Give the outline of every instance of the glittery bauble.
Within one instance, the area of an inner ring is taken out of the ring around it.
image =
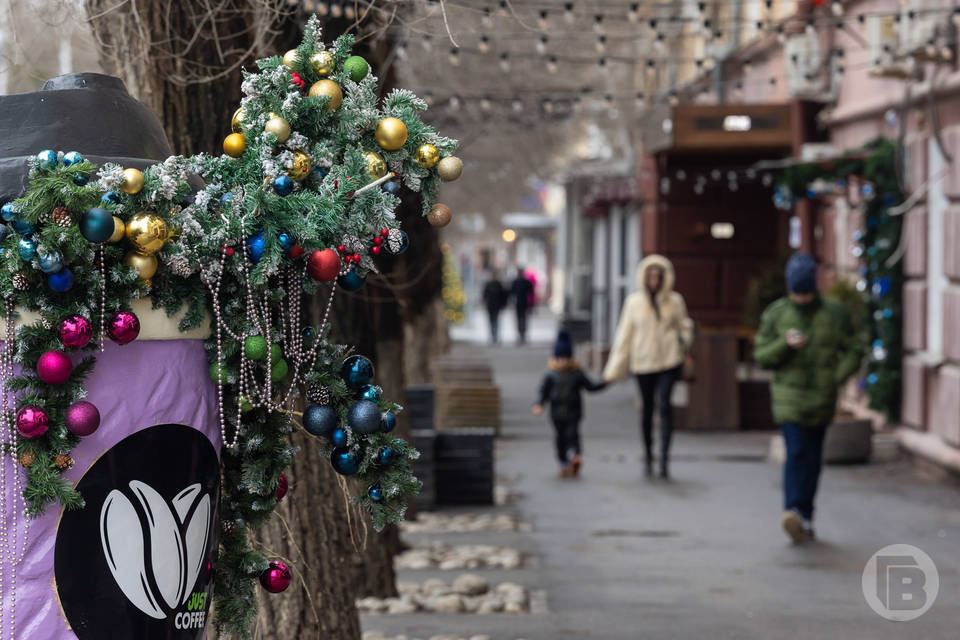
[[[367,493],[369,498],[374,502],[378,502],[382,501],[383,496],[381,488],[378,486],[375,485],[368,487]]]
[[[342,475],[354,475],[359,469],[359,460],[357,456],[351,453],[348,449],[339,447],[334,449],[331,455],[331,463],[335,471]]]
[[[428,212],[427,217],[429,224],[435,227],[444,227],[449,224],[452,218],[452,211],[448,206],[440,203],[435,203]]]
[[[439,162],[439,151],[435,145],[428,143],[419,146],[416,153],[416,160],[421,166],[428,169],[433,167]]]
[[[245,137],[241,134],[237,133],[231,133],[223,140],[223,149],[225,154],[234,158],[239,158],[245,152],[247,145]]]
[[[359,400],[350,407],[347,418],[348,426],[356,433],[367,435],[374,433],[379,429],[381,420],[381,413],[379,408],[376,403],[369,400]]]
[[[94,207],[85,212],[81,219],[80,226],[81,233],[90,243],[99,243],[106,242],[112,235],[114,231],[113,215],[105,209],[98,207]]]
[[[248,255],[251,261],[256,265],[261,260],[265,249],[265,240],[262,232],[247,239],[245,243]]]
[[[377,460],[380,465],[389,465],[395,459],[396,455],[394,451],[389,447],[382,447],[378,452]]]
[[[375,374],[373,364],[367,357],[360,355],[351,355],[342,362],[339,373],[346,384],[351,390],[358,391],[366,385],[370,384]]]
[[[271,593],[278,593],[282,592],[288,588],[292,579],[291,573],[286,564],[280,561],[271,561],[267,569],[262,572],[259,577],[260,582],[264,589]]]
[[[407,127],[403,121],[394,117],[389,117],[380,120],[375,130],[374,137],[377,143],[384,149],[390,151],[395,151],[401,149],[407,140],[408,134]]]
[[[291,127],[288,121],[284,118],[278,115],[274,115],[268,119],[263,130],[267,133],[271,133],[276,137],[278,142],[284,142],[291,136]]]
[[[286,378],[289,372],[289,366],[286,361],[281,359],[277,362],[272,364],[271,369],[271,380],[275,382],[281,382]]]
[[[310,62],[316,74],[324,77],[329,75],[334,70],[335,60],[333,55],[328,51],[320,51],[313,54],[310,58]]]
[[[243,132],[243,119],[245,115],[244,111],[241,106],[241,108],[237,108],[233,114],[231,121],[231,129],[233,133],[238,133],[238,134]]]
[[[266,339],[258,335],[246,337],[244,341],[244,355],[249,359],[255,361],[261,361],[266,360],[269,350],[269,346]]]
[[[95,405],[87,401],[82,400],[73,404],[66,410],[65,421],[67,429],[73,434],[79,436],[87,436],[95,432],[100,425],[101,420],[101,416],[99,411]]]
[[[273,179],[273,188],[276,194],[282,196],[290,195],[294,188],[294,181],[289,175],[280,175]]]
[[[79,349],[84,347],[88,344],[92,337],[92,325],[88,319],[79,315],[72,315],[64,318],[60,321],[57,328],[59,340],[64,347],[70,349]]]
[[[141,171],[135,168],[127,168],[122,171],[123,179],[120,187],[126,194],[136,194],[143,188],[144,182],[144,177]]]
[[[382,389],[378,386],[370,384],[372,385],[365,385],[361,390],[361,398],[376,403],[380,401],[382,394]]]
[[[63,268],[61,271],[54,273],[48,275],[48,285],[54,291],[62,293],[68,291],[73,287],[74,281],[74,276],[72,272],[69,268]]]
[[[400,229],[391,229],[386,242],[387,251],[395,255],[403,254],[409,247],[409,239],[406,233]]]
[[[285,496],[288,492],[289,488],[288,480],[284,473],[278,473],[277,486],[275,493],[276,500],[281,501]]]
[[[24,291],[29,289],[31,285],[29,279],[21,273],[17,273],[12,276],[12,283],[15,289],[20,291]]]
[[[112,216],[113,224],[113,230],[111,235],[108,239],[108,243],[117,243],[124,239],[126,230],[125,224],[122,219],[116,216]]]
[[[18,242],[18,252],[21,259],[28,262],[37,256],[37,243],[31,238],[21,238]]]
[[[300,151],[294,153],[293,160],[291,166],[288,170],[288,174],[294,181],[300,181],[304,179],[310,174],[312,168],[310,156]]]
[[[272,344],[270,347],[270,360],[272,364],[276,364],[283,359],[282,349],[280,345],[276,344]]]
[[[359,82],[365,78],[369,72],[369,65],[365,59],[359,56],[351,56],[343,63],[343,69],[350,74],[350,78],[355,82]]]
[[[230,370],[226,366],[214,363],[210,365],[208,372],[210,379],[215,383],[221,383],[226,384],[230,376]]]
[[[440,160],[437,166],[437,172],[441,179],[448,182],[457,180],[462,175],[463,163],[457,156],[449,156]]]
[[[162,249],[171,236],[169,227],[163,218],[153,213],[141,212],[131,218],[125,225],[125,235],[127,239],[136,250],[144,254],[152,254]],[[106,240],[113,231],[111,220],[109,229]]]
[[[63,206],[57,206],[52,211],[50,217],[52,222],[58,226],[66,228],[72,226],[73,222],[73,217],[69,209]]]
[[[18,456],[19,463],[24,467],[28,468],[33,465],[36,460],[36,456],[33,452],[29,451],[25,451]]]
[[[337,282],[340,287],[349,292],[357,291],[362,288],[365,282],[365,278],[357,273],[356,271],[351,269],[350,271],[338,277]]]
[[[24,437],[30,439],[42,436],[46,433],[49,427],[49,418],[42,408],[32,405],[28,405],[21,408],[18,412],[16,418],[16,426],[19,433]]]
[[[303,416],[303,426],[310,434],[320,437],[330,438],[336,429],[338,422],[337,412],[329,405],[311,404],[306,407]]]
[[[288,67],[292,67],[298,60],[298,53],[296,49],[289,49],[283,56],[282,60],[284,65]]]
[[[382,419],[381,430],[387,433],[391,432],[395,429],[397,422],[396,416],[391,412],[384,412]]]
[[[134,250],[127,252],[123,261],[124,265],[134,268],[137,272],[138,276],[141,280],[148,281],[155,275],[159,264],[156,255],[146,255]]]
[[[341,261],[337,252],[332,249],[315,250],[307,259],[307,272],[311,278],[318,281],[329,282],[337,278],[340,268]]]
[[[44,353],[40,356],[37,365],[37,375],[44,383],[52,385],[61,385],[68,381],[73,370],[73,365],[69,357],[65,352],[58,350],[52,350]]]
[[[114,342],[120,345],[124,345],[129,343],[136,339],[140,331],[140,322],[137,316],[131,311],[120,311],[112,316],[107,323],[107,336]]]
[[[43,150],[36,155],[36,164],[37,168],[44,170],[52,169],[58,165],[58,157],[56,152],[52,150]]]
[[[372,151],[367,151],[363,153],[366,164],[368,174],[374,181],[386,175],[387,167],[383,158],[379,153]]]
[[[68,167],[75,164],[78,164],[84,161],[84,157],[79,152],[75,151],[71,151],[66,153],[63,157],[62,162],[64,166]]]
[[[55,250],[38,252],[38,264],[42,272],[49,274],[60,271],[63,267],[63,257],[61,253],[54,249]]]
[[[330,99],[326,103],[326,107],[331,110],[337,110],[342,102],[343,95],[340,86],[334,81],[327,79],[323,79],[314,83],[309,90],[309,96],[316,97],[326,96]]]

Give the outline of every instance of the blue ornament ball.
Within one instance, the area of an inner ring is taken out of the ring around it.
[[[73,181],[76,185],[81,186],[86,185],[89,181],[89,176],[79,173],[73,176]]]
[[[320,166],[315,166],[312,170],[313,174],[322,179],[328,174],[329,170],[328,168]]]
[[[401,185],[399,181],[391,180],[384,183],[382,187],[383,190],[388,193],[395,196],[399,195],[401,189]]]
[[[289,195],[293,191],[294,185],[294,180],[287,175],[279,175],[273,181],[273,188],[276,194],[283,196]]]
[[[869,385],[873,385],[877,383],[879,379],[878,375],[874,373],[870,373],[867,377],[867,382]]]
[[[391,447],[382,447],[378,453],[377,460],[379,464],[385,466],[390,464],[395,458],[395,453]]]
[[[26,221],[18,219],[14,219],[11,224],[14,230],[19,234],[24,236],[28,236],[32,234],[36,231],[36,227],[32,224]]]
[[[221,196],[219,200],[221,207],[229,207],[232,203],[234,197],[233,193],[228,191]]]
[[[121,200],[121,196],[115,191],[110,190],[104,193],[101,197],[101,203],[111,203],[118,204]]]
[[[341,288],[347,291],[357,291],[364,285],[365,279],[364,277],[359,275],[356,271],[352,269],[345,274],[338,277],[337,282]]]
[[[336,411],[328,405],[310,404],[303,413],[303,426],[310,434],[320,437],[330,438],[337,427],[338,420]]]
[[[59,163],[58,157],[56,152],[52,150],[44,150],[37,154],[36,163],[37,168],[44,170],[54,169]]]
[[[259,262],[262,259],[265,247],[265,240],[262,231],[246,240],[247,253],[251,261],[255,264]]]
[[[88,210],[81,218],[80,227],[81,234],[91,243],[103,243],[110,239],[114,231],[115,226],[112,214],[104,208],[96,207]]]
[[[6,222],[12,222],[17,218],[18,212],[15,208],[12,202],[8,202],[0,207],[0,217]]]
[[[57,292],[65,292],[71,289],[74,283],[74,277],[69,268],[63,268],[61,271],[54,273],[48,275],[48,283],[51,289]]]
[[[83,155],[76,151],[70,151],[65,154],[62,161],[64,166],[69,166],[80,163],[84,161]]]
[[[48,274],[54,273],[60,271],[63,267],[63,259],[62,254],[58,251],[55,250],[48,253],[38,253],[38,260],[41,271]]]
[[[382,491],[380,487],[375,485],[369,487],[367,492],[370,499],[375,502],[379,502],[382,501],[383,497]]]
[[[357,456],[353,454],[347,449],[338,447],[334,449],[331,455],[331,463],[335,471],[342,475],[351,475],[356,473],[359,469],[359,460]]]
[[[283,250],[285,252],[289,251],[295,246],[295,242],[292,236],[287,233],[280,233],[277,237],[278,242]]]
[[[312,339],[316,334],[316,329],[312,326],[306,326],[302,331],[302,333],[305,338]]]
[[[380,401],[382,393],[382,389],[375,385],[367,385],[361,389],[361,397],[366,400],[376,403]]]
[[[33,240],[29,238],[20,238],[18,245],[18,252],[22,260],[26,261],[30,261],[37,256],[37,243]]]
[[[342,428],[336,428],[331,435],[330,438],[331,443],[336,447],[342,448],[346,446],[348,442],[348,435],[346,430]]]
[[[360,355],[351,355],[342,362],[340,369],[340,375],[349,388],[357,392],[366,385],[370,384],[374,376],[374,368],[372,363],[367,357]]]
[[[4,239],[9,235],[10,231],[10,227],[4,224],[0,224],[0,242]]]
[[[381,413],[377,404],[368,400],[358,400],[350,409],[348,413],[347,420],[349,427],[356,433],[367,435],[374,433],[379,429],[381,420]]]
[[[391,412],[385,412],[382,417],[382,430],[387,433],[392,432],[395,428],[397,423],[397,419],[395,415]]]

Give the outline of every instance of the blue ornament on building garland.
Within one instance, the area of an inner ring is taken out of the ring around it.
[[[18,252],[21,259],[28,262],[34,259],[37,255],[37,244],[32,238],[21,238],[18,243]]]
[[[386,466],[393,462],[396,456],[395,453],[391,447],[382,447],[379,451],[377,456],[377,460],[380,465]]]
[[[59,251],[54,250],[50,252],[44,252],[38,253],[38,261],[41,271],[48,274],[54,273],[60,271],[63,267],[63,257]]]
[[[221,207],[227,208],[232,204],[234,196],[233,193],[228,191],[221,196],[219,200]]]
[[[294,184],[294,180],[287,175],[279,175],[273,181],[273,188],[276,194],[282,196],[288,195],[293,192]]]
[[[384,183],[382,187],[383,191],[395,196],[399,195],[401,188],[401,184],[395,180],[391,180]]]
[[[334,447],[340,448],[345,447],[348,443],[348,434],[346,430],[342,428],[336,428],[330,436],[330,440]]]
[[[89,181],[89,176],[81,173],[77,173],[77,174],[73,176],[73,181],[76,185],[81,186],[85,186]]]
[[[63,157],[62,162],[65,167],[68,167],[75,164],[78,164],[84,161],[84,157],[79,152],[75,151],[71,151],[66,153]]]
[[[374,376],[374,368],[372,363],[367,357],[360,355],[351,355],[342,362],[340,369],[340,376],[351,390],[358,391],[366,385],[370,384]]]
[[[303,426],[310,434],[320,437],[331,438],[337,427],[338,419],[336,411],[330,405],[309,404],[304,412],[303,419]]]
[[[11,230],[9,226],[0,223],[0,242],[4,239],[10,234]]]
[[[115,226],[112,214],[105,209],[98,207],[89,209],[82,217],[80,224],[80,232],[89,242],[98,244],[108,241],[113,234]]]
[[[57,153],[52,150],[44,150],[39,152],[36,158],[36,165],[38,169],[45,170],[49,170],[54,168],[59,164]]]
[[[381,413],[377,404],[368,400],[360,400],[352,405],[348,413],[347,420],[348,425],[354,432],[366,435],[372,434],[379,430],[381,419]]]
[[[351,453],[347,449],[338,447],[334,449],[331,455],[331,463],[335,471],[342,475],[354,475],[359,469],[359,460],[357,456]]]
[[[374,502],[378,502],[382,501],[383,497],[382,491],[380,487],[375,485],[371,485],[368,489],[367,493],[369,498]]]
[[[110,190],[104,193],[101,197],[101,203],[108,203],[119,204],[121,200],[120,195],[115,191]]]
[[[361,397],[366,400],[376,403],[380,401],[382,394],[382,389],[375,385],[366,385],[361,391]]]
[[[36,231],[36,227],[32,224],[26,221],[19,219],[14,219],[11,224],[14,230],[19,234],[24,236],[28,236],[32,234]]]
[[[263,256],[265,248],[265,241],[262,231],[246,240],[246,246],[248,255],[250,259],[254,264],[259,263]]]
[[[48,275],[48,284],[54,291],[63,293],[70,290],[74,283],[74,276],[69,268],[63,268],[61,271],[54,273]]]
[[[0,209],[0,217],[6,222],[11,222],[15,220],[18,216],[18,212],[15,208],[13,202],[6,202]]]
[[[278,242],[283,250],[285,252],[289,251],[295,246],[295,242],[292,236],[287,233],[280,233],[277,237]]]
[[[395,428],[397,423],[397,419],[395,415],[391,412],[385,412],[382,417],[382,422],[381,427],[382,431],[388,433],[392,432]]]
[[[365,279],[364,277],[359,275],[356,271],[351,269],[351,270],[337,278],[338,285],[345,290],[351,292],[359,290],[364,285]]]

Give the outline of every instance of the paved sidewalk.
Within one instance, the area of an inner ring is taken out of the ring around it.
[[[584,427],[585,463],[583,477],[575,481],[557,479],[549,426],[528,411],[548,349],[503,347],[483,350],[492,358],[502,394],[504,432],[497,449],[497,473],[516,497],[512,504],[485,510],[515,513],[531,525],[531,531],[406,536],[417,547],[430,542],[506,544],[532,552],[537,560],[531,567],[515,571],[475,571],[495,581],[510,580],[545,591],[547,614],[364,616],[364,628],[423,638],[436,634],[489,634],[494,640],[580,638],[622,640],[637,638],[703,639],[841,638],[845,639],[956,638],[960,590],[960,491],[954,481],[921,477],[907,461],[858,467],[828,467],[823,478],[818,517],[819,542],[802,548],[790,547],[779,528],[780,468],[764,461],[770,434],[679,434],[675,441],[674,481],[647,481],[641,475],[634,392],[626,383],[587,398]],[[865,564],[874,552],[892,543],[909,543],[926,551],[940,568],[940,598],[923,617],[908,623],[887,622],[865,604],[860,581]],[[445,575],[441,571],[402,571],[402,581]],[[481,347],[460,345],[456,350],[476,353]]]

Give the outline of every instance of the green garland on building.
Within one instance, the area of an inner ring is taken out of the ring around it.
[[[797,197],[818,197],[813,183],[820,181],[845,186],[848,179],[854,176],[859,181],[861,209],[863,215],[862,228],[854,237],[857,244],[853,252],[861,261],[857,290],[864,295],[867,311],[865,322],[869,337],[869,356],[860,385],[868,396],[870,408],[884,412],[891,421],[899,420],[901,405],[902,353],[902,293],[904,280],[901,256],[896,255],[901,241],[903,215],[890,215],[890,209],[902,203],[905,198],[898,179],[898,154],[895,142],[884,138],[878,138],[838,159],[825,162],[800,164],[783,170],[778,182],[779,199],[789,201]]]

